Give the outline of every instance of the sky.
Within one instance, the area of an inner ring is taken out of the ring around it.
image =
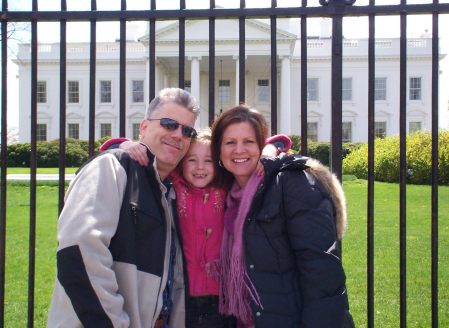
[[[14,110],[18,105],[18,73],[17,66],[9,59],[8,66],[8,128],[16,129],[18,125],[18,110]],[[399,16],[385,16],[376,18],[376,38],[400,37]],[[426,32],[431,33],[432,29],[431,15],[409,15],[407,19],[407,37],[418,37]],[[366,38],[368,34],[368,21],[366,17],[344,18],[343,33],[346,38]],[[67,42],[88,42],[90,35],[88,22],[79,23],[69,22],[67,26]],[[119,22],[98,22],[97,27],[97,42],[112,42],[119,38]],[[59,43],[59,23],[38,23],[38,43]],[[440,15],[439,23],[440,41],[440,47],[443,53],[449,53],[449,34],[444,32],[449,30],[449,15]],[[26,11],[31,10],[31,0],[12,0],[8,1],[10,11]],[[67,10],[90,10],[91,0],[67,0]],[[120,0],[97,0],[97,10],[120,10]],[[39,0],[39,10],[46,11],[60,11],[60,2],[53,0]],[[127,10],[149,9],[150,0],[127,0]],[[157,0],[157,9],[174,9],[179,8],[179,0]],[[209,8],[209,0],[186,0],[186,7],[194,9]],[[238,8],[241,0],[215,0],[216,6],[220,7]],[[308,19],[308,35],[319,35],[319,19]],[[246,0],[246,7],[271,7],[271,0]],[[146,29],[146,22],[133,22],[132,24],[137,36],[144,36]],[[289,7],[301,2],[301,0],[277,0],[278,7]],[[446,73],[449,69],[449,58],[445,58],[440,64],[440,70]],[[440,125],[447,121],[447,108],[440,108]],[[397,4],[400,0],[378,0],[375,5],[392,4]],[[29,42],[30,35],[29,31],[20,34],[19,38],[23,42]],[[440,81],[440,89],[448,90],[449,82],[446,78]],[[11,49],[10,59],[15,56],[15,45],[12,39],[10,43]],[[319,6],[319,0],[308,0],[308,6]],[[357,0],[355,5],[367,5],[369,0]],[[412,4],[424,3],[429,1],[410,0],[406,2]],[[449,0],[441,1],[440,2],[449,2]],[[449,74],[445,74],[448,78]]]

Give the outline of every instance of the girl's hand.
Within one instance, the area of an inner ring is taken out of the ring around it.
[[[274,145],[269,143],[265,145],[262,151],[262,157],[277,157],[279,154],[279,149]]]
[[[124,141],[124,142],[120,144],[119,148],[122,149],[129,154],[131,158],[135,160],[142,166],[147,166],[149,162],[149,160],[147,154],[147,148],[143,145],[138,142],[128,141]]]

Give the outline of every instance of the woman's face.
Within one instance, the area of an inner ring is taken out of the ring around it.
[[[230,172],[231,172],[240,186],[244,186],[247,182],[252,174],[255,170],[261,155],[261,150],[258,145],[255,131],[251,125],[247,122],[242,122],[229,125],[224,131],[220,149],[220,158],[224,167]]]

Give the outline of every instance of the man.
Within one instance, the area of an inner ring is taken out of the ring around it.
[[[167,189],[163,182],[186,153],[196,132],[192,127],[198,112],[198,106],[188,92],[180,89],[164,89],[150,104],[140,127],[140,142],[146,146],[150,163],[143,168],[120,150],[103,153],[82,167],[68,189],[64,208],[60,216],[58,226],[57,278],[47,323],[47,327],[145,327],[152,328],[161,324],[161,311],[166,302],[164,290],[173,283],[168,279],[170,270],[182,273],[182,268],[173,268],[181,263],[178,251],[176,261],[172,261],[175,241],[171,203],[167,198]]]

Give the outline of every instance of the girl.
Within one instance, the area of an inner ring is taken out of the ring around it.
[[[218,265],[223,229],[223,220],[225,193],[224,189],[215,188],[211,183],[214,177],[214,166],[212,159],[210,143],[210,131],[201,131],[192,143],[179,168],[172,175],[172,181],[176,194],[182,245],[187,273],[188,295],[186,299],[186,327],[225,327],[227,319],[219,314],[218,307],[218,296],[219,290],[218,277]]]

